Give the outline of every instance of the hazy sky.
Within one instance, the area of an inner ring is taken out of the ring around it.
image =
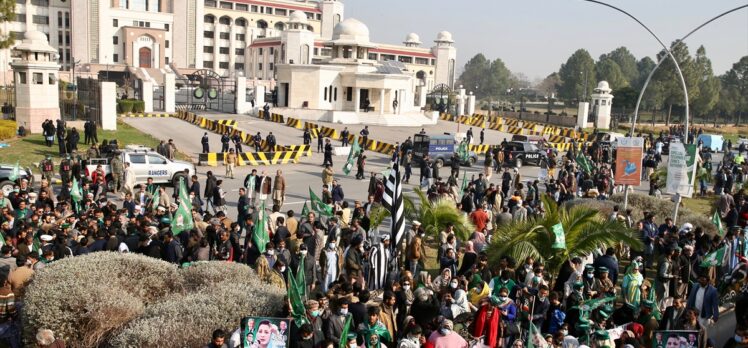
[[[525,73],[530,80],[544,77],[558,69],[574,51],[580,48],[586,48],[594,59],[620,46],[626,46],[638,59],[647,55],[654,57],[661,46],[642,28],[631,19],[609,8],[579,0],[365,0],[346,0],[346,17],[359,19],[370,27],[371,41],[387,43],[401,43],[409,31],[419,34],[425,47],[431,47],[438,31],[445,30],[452,32],[458,51],[458,66],[463,67],[466,61],[478,53],[483,53],[490,59],[501,58],[511,71]],[[631,13],[647,25],[668,45],[705,21],[726,10],[748,3],[747,0],[606,0],[610,3]],[[693,55],[698,45],[704,45],[716,74],[722,74],[743,56],[748,55],[748,9],[742,9],[718,20],[700,30],[686,41]]]

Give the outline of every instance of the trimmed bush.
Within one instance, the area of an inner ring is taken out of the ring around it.
[[[643,212],[651,212],[655,214],[655,218],[658,223],[663,223],[665,218],[672,217],[675,203],[668,199],[659,199],[655,197],[636,193],[629,194],[628,208],[632,210],[632,216],[635,222],[643,218]],[[622,193],[611,196],[610,200],[603,201],[588,199],[576,199],[566,203],[573,205],[580,204],[588,206],[598,211],[605,216],[610,216],[613,211],[613,207],[618,204],[621,209],[621,213],[623,213],[623,207],[624,197]],[[700,227],[706,232],[711,234],[716,233],[716,228],[708,217],[685,208],[681,207],[678,212],[677,224],[680,226],[687,222],[693,224],[694,228]]]
[[[237,328],[241,317],[250,315],[271,316],[281,311],[285,290],[262,283],[249,267],[241,264],[217,262],[198,263],[186,269],[179,269],[174,265],[157,259],[130,253],[98,252],[87,255],[55,261],[37,273],[27,290],[22,318],[25,338],[32,343],[35,332],[41,328],[51,329],[72,347],[124,346],[131,347],[202,346],[215,328],[231,330]]]
[[[129,99],[121,99],[117,101],[117,107],[118,113],[140,113],[144,112],[145,108],[145,104],[143,100]]]
[[[0,140],[4,140],[13,138],[16,134],[16,122],[12,120],[0,120]]]

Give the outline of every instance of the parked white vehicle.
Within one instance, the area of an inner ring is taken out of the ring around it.
[[[194,164],[185,161],[171,160],[158,153],[153,149],[143,146],[131,145],[122,150],[119,150],[114,156],[119,156],[123,163],[129,163],[136,176],[135,184],[142,184],[146,183],[148,178],[153,178],[153,182],[158,184],[177,185],[181,177],[188,183],[190,177],[196,173],[196,168]],[[113,157],[109,156],[104,158],[97,158],[83,161],[86,176],[90,179],[97,166],[101,164],[106,176],[107,184],[111,183],[111,169],[110,164]],[[109,187],[110,191],[114,187]]]

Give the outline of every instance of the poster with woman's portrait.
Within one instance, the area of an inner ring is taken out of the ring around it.
[[[244,317],[241,322],[241,347],[246,348],[286,348],[289,342],[290,320],[291,319],[258,317]]]
[[[699,331],[688,331],[684,330],[682,331],[656,331],[654,335],[653,346],[652,348],[698,348],[699,340]]]

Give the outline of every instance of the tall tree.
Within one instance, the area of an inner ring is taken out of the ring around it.
[[[727,112],[731,112],[735,113],[736,119],[736,124],[739,124],[743,115],[748,111],[748,56],[743,56],[738,62],[734,63],[732,67],[721,79],[723,90],[720,100],[725,100],[721,103],[720,108]]]
[[[645,56],[637,62],[638,78],[637,76],[636,82],[632,84],[633,87],[640,90],[648,76],[654,68],[656,66],[656,62],[649,57]]]
[[[557,93],[557,90],[561,83],[560,75],[556,72],[554,72],[538,83],[535,87],[538,90],[544,93],[549,97],[553,94]]]
[[[712,111],[718,101],[720,93],[720,84],[719,79],[714,76],[710,59],[706,55],[706,51],[703,45],[697,49],[694,64],[698,74],[699,96],[692,101],[693,110],[695,116],[705,116]]]
[[[472,58],[466,63],[463,71],[459,79],[460,83],[466,88],[471,90],[478,86],[477,90],[473,91],[478,99],[486,96],[485,87],[487,84],[487,78],[491,63],[481,52]]]
[[[601,55],[599,60],[602,61],[606,59],[610,59],[618,65],[628,84],[629,85],[634,85],[639,77],[639,70],[635,56],[629,51],[626,47],[622,46],[610,52],[610,53]]]
[[[681,81],[673,62],[669,57],[666,52],[662,51],[657,56],[658,60],[666,59],[655,73],[653,77],[663,88],[663,100],[667,108],[667,113],[666,124],[670,124],[673,106],[685,106],[685,101]],[[699,95],[699,85],[698,72],[694,60],[690,55],[689,50],[686,44],[680,41],[675,41],[671,46],[670,50],[680,66],[686,85],[688,92],[690,101],[697,99]]]
[[[503,95],[511,85],[512,81],[512,74],[501,59],[498,58],[491,62],[489,70],[486,76],[485,89],[486,96],[494,96]]]
[[[590,95],[593,88],[596,84],[595,63],[589,52],[583,49],[579,49],[570,56],[565,63],[562,64],[559,70],[559,75],[562,81],[558,90],[560,98],[568,100],[580,100]]]
[[[16,16],[15,11],[15,7],[16,1],[5,0],[0,2],[0,23],[14,21]],[[0,29],[0,49],[10,48],[14,43],[16,38],[14,36],[12,32],[6,32]]]
[[[597,78],[600,80],[604,80],[608,82],[611,89],[614,91],[630,85],[620,66],[612,59],[608,58],[604,58],[598,61],[595,67]]]

